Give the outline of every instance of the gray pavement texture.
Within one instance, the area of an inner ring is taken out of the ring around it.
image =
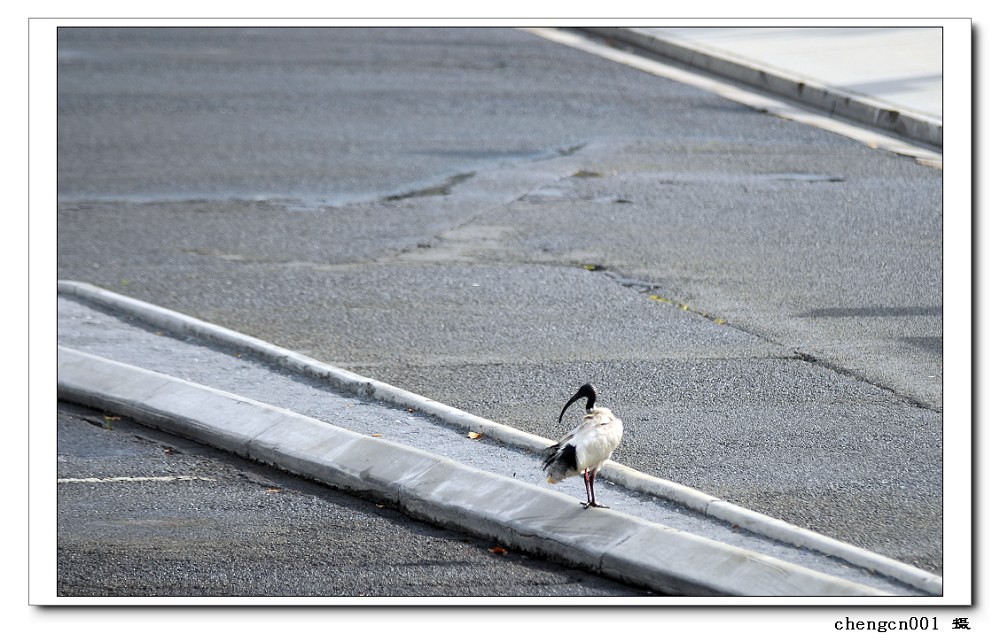
[[[628,427],[616,461],[653,477],[664,478],[931,572],[941,572],[941,313],[941,173],[933,168],[536,38],[513,30],[264,30],[70,30],[60,41],[59,277],[96,285],[221,325],[544,438],[559,436],[553,413],[582,381],[592,380]]]

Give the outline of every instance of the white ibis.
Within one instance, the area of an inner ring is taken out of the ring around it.
[[[601,470],[623,438],[623,423],[607,408],[595,407],[596,391],[590,383],[583,385],[564,407],[559,418],[560,423],[566,410],[576,401],[582,398],[587,399],[585,416],[580,424],[561,438],[558,443],[545,449],[543,469],[547,472],[548,483],[556,483],[576,474],[583,474],[588,501],[582,504],[586,507],[607,507],[596,502],[594,491],[594,479],[597,472]]]

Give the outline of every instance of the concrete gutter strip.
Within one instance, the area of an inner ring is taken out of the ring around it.
[[[332,485],[392,502],[408,514],[495,540],[510,547],[555,558],[566,564],[663,593],[702,596],[887,596],[885,592],[610,510],[583,510],[573,498],[512,479],[477,470],[431,453],[355,433],[290,411],[143,369],[61,347],[59,351],[59,396],[70,401],[106,409],[167,431]]]
[[[826,86],[816,80],[793,77],[781,71],[688,41],[651,34],[640,29],[609,27],[587,27],[579,31],[651,54],[804,104],[827,113],[913,141],[941,149],[943,144],[943,127],[941,122],[891,106],[880,104],[873,99],[850,94],[833,87]]]
[[[356,374],[266,342],[186,315],[83,283],[71,281],[58,281],[59,294],[71,295],[130,315],[147,323],[181,335],[193,336],[219,343],[238,347],[243,351],[295,372],[326,382],[355,395],[383,401],[400,407],[416,409],[456,425],[469,428],[511,445],[537,452],[555,443],[549,439],[526,433],[474,415],[388,384]]]
[[[319,379],[363,397],[370,397],[404,408],[412,408],[511,445],[539,452],[555,442],[471,414],[381,382],[358,375],[252,337],[169,310],[84,283],[69,281],[58,281],[59,294],[71,295],[132,316],[149,324],[181,335],[192,336],[232,346],[295,372]],[[667,480],[651,476],[612,461],[601,472],[605,478],[628,489],[671,500],[704,514],[778,541],[814,550],[890,577],[935,596],[943,595],[942,577],[895,560],[735,505],[699,491]]]
[[[629,489],[673,500],[699,512],[771,539],[808,549],[841,559],[853,565],[877,572],[939,597],[943,592],[942,577],[901,562],[745,508],[672,482],[645,474],[611,461],[602,472],[604,476]]]

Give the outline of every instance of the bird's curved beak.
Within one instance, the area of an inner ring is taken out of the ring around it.
[[[589,383],[582,386],[569,400],[565,405],[560,414],[559,419],[560,424],[566,410],[575,402],[582,398],[588,398],[587,411],[592,409],[596,400],[596,393],[593,387]]]

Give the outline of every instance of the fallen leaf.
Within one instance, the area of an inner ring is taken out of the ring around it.
[[[490,551],[495,554],[501,555],[505,555],[507,554],[507,550],[500,546],[496,546],[491,548],[490,547]]]
[[[270,494],[279,493],[283,490],[280,488],[267,488],[266,493]]]
[[[163,453],[166,455],[171,455],[175,454],[176,451],[172,448],[171,447],[167,447],[163,449]]]
[[[468,438],[473,439],[480,439],[482,436],[482,434],[475,432],[471,432],[471,430],[468,434]]]
[[[378,438],[384,436],[380,433],[374,433],[370,436]]]

